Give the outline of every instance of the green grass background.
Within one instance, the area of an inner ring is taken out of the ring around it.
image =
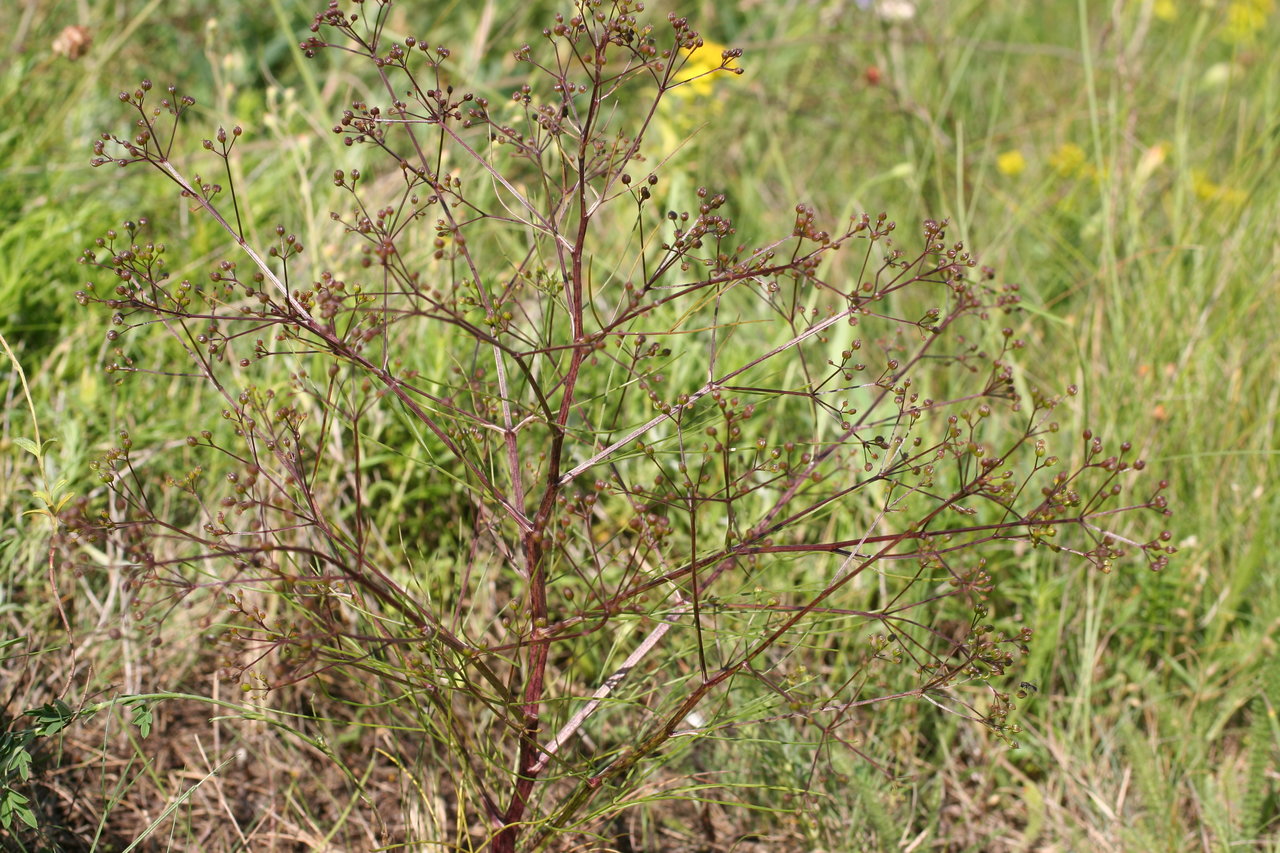
[[[1131,563],[1106,576],[1038,557],[999,568],[1000,591],[1037,634],[1024,676],[1041,690],[1019,709],[1020,749],[909,706],[885,706],[876,729],[902,749],[898,785],[855,763],[845,769],[843,789],[805,809],[762,796],[794,849],[1115,850],[1276,849],[1277,654],[1280,442],[1279,224],[1280,17],[1270,0],[1113,2],[920,0],[914,18],[894,25],[851,2],[702,2],[679,5],[708,39],[744,49],[742,77],[726,79],[664,120],[670,141],[693,136],[666,165],[673,198],[704,183],[730,193],[732,212],[746,238],[790,231],[796,201],[808,201],[833,225],[853,213],[885,211],[902,225],[938,216],[1006,280],[1020,282],[1026,308],[1016,333],[1030,342],[1020,367],[1030,383],[1083,389],[1061,417],[1065,427],[1133,441],[1155,476],[1170,480],[1177,559],[1159,576]],[[87,162],[96,132],[127,129],[115,94],[142,79],[178,83],[201,101],[193,127],[240,123],[248,129],[241,187],[257,230],[286,221],[330,263],[340,263],[341,243],[328,224],[331,169],[359,162],[328,130],[334,114],[366,83],[332,56],[306,64],[295,49],[315,8],[295,0],[229,3],[18,2],[17,22],[0,70],[0,329],[29,386],[8,357],[0,360],[0,611],[4,666],[13,676],[4,722],[64,692],[172,690],[200,660],[198,644],[157,653],[99,645],[69,668],[46,563],[50,532],[43,497],[100,495],[88,462],[128,427],[136,446],[163,447],[202,427],[201,398],[187,392],[153,418],[103,371],[105,325],[72,297],[86,275],[75,259],[104,229],[145,214],[165,227],[185,269],[204,269],[216,235],[156,180]],[[536,37],[560,5],[528,2],[405,3],[395,24],[454,50],[456,83],[499,100],[520,81],[509,52]],[[726,745],[724,761],[753,765],[805,761],[780,744]],[[77,61],[52,53],[52,41],[68,25],[86,25],[94,45]],[[139,742],[132,776],[177,799],[189,784],[147,773],[150,741]],[[198,833],[175,811],[158,823],[171,849],[184,849]],[[128,808],[129,789],[103,792],[104,811]],[[66,602],[85,592],[82,578],[55,578]],[[39,461],[16,440],[38,437],[49,444]],[[82,601],[69,616],[91,625],[99,611]],[[416,505],[403,494],[388,501],[388,515]],[[57,768],[57,746],[40,766]]]

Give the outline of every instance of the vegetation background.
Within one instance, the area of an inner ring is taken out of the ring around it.
[[[692,0],[677,7],[709,38],[744,50],[742,77],[723,76],[678,102],[663,120],[668,180],[725,188],[741,230],[788,233],[797,201],[808,201],[831,223],[883,209],[900,223],[950,216],[952,233],[1023,290],[1024,373],[1049,387],[1081,386],[1062,425],[1132,440],[1155,473],[1170,479],[1179,556],[1158,576],[1133,563],[1104,576],[1036,554],[1000,570],[1001,591],[1038,635],[1020,678],[1040,688],[1019,710],[1020,747],[1012,751],[989,732],[905,703],[885,707],[875,725],[901,756],[891,785],[875,766],[854,767],[819,799],[762,798],[754,814],[713,803],[650,810],[636,834],[652,849],[715,849],[1172,850],[1277,849],[1280,659],[1277,655],[1280,439],[1280,216],[1280,23],[1272,0],[1032,1]],[[354,794],[347,774],[414,798],[371,751],[347,768],[326,767],[302,741],[266,724],[253,703],[213,677],[218,656],[198,629],[147,648],[119,629],[118,588],[48,566],[54,526],[39,510],[102,496],[88,463],[126,427],[137,444],[175,442],[200,427],[202,399],[172,399],[159,410],[104,375],[104,330],[72,298],[84,275],[75,258],[105,229],[140,210],[181,233],[187,263],[199,268],[214,235],[157,182],[87,167],[93,137],[123,124],[115,93],[146,77],[198,95],[202,126],[245,125],[247,205],[261,222],[293,221],[309,246],[341,248],[326,232],[332,170],[348,155],[328,128],[363,82],[331,59],[305,64],[296,47],[317,7],[306,0],[224,3],[21,0],[7,9],[10,31],[0,68],[0,331],[10,351],[0,364],[0,726],[13,733],[37,720],[47,738],[0,741],[0,782],[65,834],[32,834],[14,811],[0,836],[4,849],[220,849],[232,826],[246,849],[362,849],[386,830]],[[521,82],[510,52],[539,33],[563,2],[404,2],[405,27],[454,49],[458,85],[501,98]],[[122,693],[188,693],[225,703],[224,713],[193,700],[59,717],[57,699],[78,710]],[[766,744],[725,742],[721,764],[799,760]],[[270,772],[232,784],[213,772],[249,755]],[[92,642],[69,655],[63,620]],[[237,825],[237,815],[266,811],[272,824]],[[387,513],[423,512],[392,502]],[[651,3],[656,18],[677,4]]]

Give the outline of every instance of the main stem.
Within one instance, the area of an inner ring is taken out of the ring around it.
[[[504,825],[492,842],[493,853],[515,853],[517,839],[542,762],[542,751],[539,745],[540,706],[545,686],[546,667],[549,653],[547,587],[545,556],[546,535],[559,494],[566,484],[561,481],[561,463],[566,428],[575,399],[574,391],[581,368],[593,346],[587,339],[584,323],[585,274],[584,267],[585,247],[591,214],[586,193],[587,141],[598,113],[601,95],[598,72],[603,63],[602,45],[597,45],[596,83],[581,134],[575,184],[572,188],[579,213],[576,233],[570,255],[571,270],[566,295],[574,347],[564,381],[559,410],[553,423],[544,492],[530,531],[522,536],[529,584],[528,607],[532,626],[528,640],[527,679],[524,687],[521,714],[523,722],[515,788],[504,817]]]

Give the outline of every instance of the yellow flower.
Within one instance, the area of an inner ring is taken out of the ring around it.
[[[1026,168],[1026,160],[1024,156],[1020,151],[1015,149],[999,154],[996,159],[996,168],[1002,174],[1008,176],[1016,176],[1022,174]]]
[[[1060,177],[1067,178],[1079,175],[1089,170],[1086,153],[1080,146],[1073,143],[1064,143],[1050,156],[1048,161],[1049,165]]]
[[[1156,0],[1153,7],[1153,13],[1156,18],[1162,21],[1170,22],[1176,19],[1178,14],[1178,10],[1174,0]]]
[[[672,79],[678,85],[670,91],[677,96],[689,98],[706,96],[712,92],[719,75],[716,70],[721,68],[723,61],[722,54],[726,49],[725,45],[705,40],[701,46],[689,50],[683,65],[677,70]],[[728,63],[729,68],[737,67],[735,59]]]
[[[1193,192],[1203,201],[1213,203],[1219,202],[1229,205],[1239,205],[1245,201],[1247,194],[1241,190],[1223,186],[1212,181],[1203,170],[1193,169],[1190,174]]]
[[[1227,5],[1225,22],[1221,37],[1228,43],[1246,45],[1255,43],[1258,33],[1266,26],[1268,18],[1275,8],[1274,0],[1235,0]]]

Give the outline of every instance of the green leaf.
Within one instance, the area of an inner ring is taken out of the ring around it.
[[[23,715],[34,717],[37,723],[34,730],[38,736],[50,736],[60,731],[75,719],[75,712],[61,699],[27,711]]]
[[[26,782],[30,777],[31,773],[32,755],[24,748],[19,748],[17,751],[8,756],[5,763],[7,773],[11,774],[16,772],[20,779]]]
[[[13,437],[13,442],[34,456],[40,458],[42,454],[40,449],[35,442],[24,437]]]
[[[130,723],[138,727],[141,737],[145,739],[149,736],[153,723],[153,713],[152,704],[145,702],[139,702],[132,707],[131,712]]]
[[[27,750],[35,738],[34,732],[28,729],[0,733],[0,780],[7,780],[15,774],[24,780],[30,777],[31,755]]]
[[[38,828],[38,822],[34,813],[30,807],[28,798],[7,786],[0,797],[0,826],[7,830],[11,827],[15,815],[33,829]]]

